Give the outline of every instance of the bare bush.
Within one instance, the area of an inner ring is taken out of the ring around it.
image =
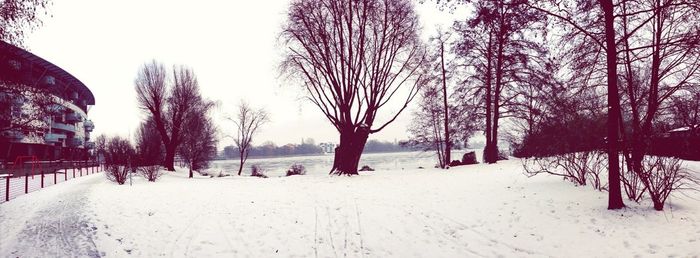
[[[664,204],[670,194],[675,191],[680,190],[695,190],[698,182],[696,178],[684,168],[681,160],[673,157],[646,156],[644,162],[642,171],[639,176],[646,188],[652,200],[653,204],[655,210],[663,210]]]
[[[106,166],[105,170],[107,179],[120,185],[123,185],[128,177],[128,173],[131,171],[130,167],[122,165],[118,165],[112,164],[114,165],[106,165]]]
[[[621,179],[622,185],[629,200],[639,203],[642,199],[646,190],[645,186],[642,182],[638,174],[633,170],[628,161],[629,158],[626,154],[620,164],[621,175]]]
[[[306,170],[304,166],[300,164],[294,164],[287,170],[286,175],[287,176],[300,175],[304,175],[306,174]]]
[[[251,166],[251,176],[256,177],[264,178],[268,178],[268,176],[264,174],[264,169],[260,166],[256,164]]]
[[[129,172],[133,170],[132,164],[135,151],[130,142],[126,139],[117,136],[117,137],[112,138],[107,142],[105,152],[105,168],[106,177],[111,181],[116,182],[121,185],[125,183]]]
[[[142,166],[138,168],[138,170],[142,176],[151,182],[155,182],[162,174],[162,172],[159,165],[152,165],[148,166]]]
[[[605,169],[605,156],[601,153],[594,150],[589,152],[579,152],[562,154],[550,157],[529,159],[525,160],[523,164],[526,176],[534,176],[538,174],[545,173],[563,177],[565,180],[570,181],[577,185],[585,186],[589,181],[595,190],[605,190],[608,184],[603,184],[600,176]]]

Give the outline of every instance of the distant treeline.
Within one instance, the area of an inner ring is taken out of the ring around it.
[[[294,156],[313,155],[324,154],[324,149],[318,144],[316,144],[312,141],[307,141],[300,144],[289,144],[278,146],[271,142],[267,142],[261,145],[251,147],[249,157],[264,157],[287,156]],[[366,143],[363,153],[399,152],[406,151],[412,151],[417,150],[414,148],[401,146],[400,144],[386,141],[370,140]],[[236,146],[231,145],[225,147],[219,158],[224,159],[234,159],[239,157],[239,152]]]

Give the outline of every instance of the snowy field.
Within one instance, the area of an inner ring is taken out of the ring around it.
[[[606,211],[607,195],[585,187],[576,187],[556,177],[544,175],[531,178],[523,176],[520,161],[505,161],[495,165],[476,165],[443,170],[378,171],[351,178],[313,175],[266,179],[245,177],[203,178],[187,179],[185,171],[167,174],[154,184],[137,177],[132,185],[119,186],[107,181],[102,174],[91,175],[47,188],[0,205],[0,256],[6,257],[305,257],[700,257],[700,195],[696,192],[672,197],[664,212],[655,212],[648,201],[638,205],[627,201],[628,208],[618,211]],[[688,163],[693,169],[700,169],[700,163]]]

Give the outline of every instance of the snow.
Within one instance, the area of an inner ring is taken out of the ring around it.
[[[691,128],[689,127],[679,127],[681,128],[677,128],[669,131],[670,132],[682,132],[691,130]]]
[[[606,210],[607,194],[587,187],[576,187],[554,176],[544,175],[528,178],[523,175],[520,161],[512,160],[493,165],[476,165],[451,168],[447,170],[428,169],[377,171],[354,177],[312,175],[277,178],[229,177],[197,177],[189,180],[185,170],[167,174],[154,184],[135,176],[133,186],[110,183],[101,174],[86,176],[20,197],[0,205],[0,256],[47,257],[101,256],[114,257],[132,256],[137,257],[391,257],[568,257],[665,256],[688,257],[700,255],[700,193],[694,192],[673,196],[664,212],[654,211],[649,201],[638,204],[627,202],[628,208],[617,211]],[[700,172],[700,162],[686,162],[691,167]]]

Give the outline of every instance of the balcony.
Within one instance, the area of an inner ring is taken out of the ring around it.
[[[44,139],[46,143],[56,143],[61,142],[61,140],[66,138],[66,135],[61,134],[57,134],[49,133],[44,136]]]
[[[71,147],[75,147],[82,146],[83,142],[83,140],[79,138],[70,138],[66,140],[66,146]]]
[[[65,121],[69,123],[74,123],[83,121],[82,120],[82,119],[78,114],[74,113],[70,113],[65,115]]]
[[[62,130],[71,132],[75,132],[76,130],[75,126],[74,125],[70,125],[61,123],[54,122],[52,125],[52,128]]]
[[[86,120],[84,123],[85,130],[86,132],[90,132],[94,130],[94,123],[90,120]]]
[[[15,131],[7,131],[2,133],[2,137],[7,139],[11,141],[15,141],[20,140],[26,136],[21,132]]]

